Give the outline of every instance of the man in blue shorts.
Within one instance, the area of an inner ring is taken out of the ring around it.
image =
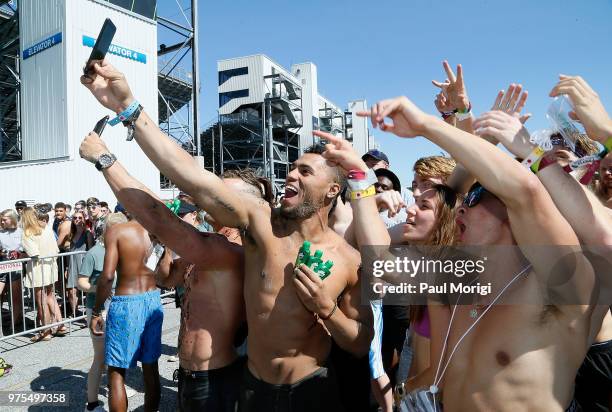
[[[127,400],[124,383],[126,369],[136,366],[137,360],[142,363],[145,388],[145,411],[158,411],[160,396],[160,384],[158,368],[158,360],[161,354],[161,336],[163,313],[159,291],[156,286],[153,272],[146,267],[145,263],[151,252],[151,240],[147,231],[136,220],[131,222],[116,225],[108,229],[105,236],[105,245],[106,251],[103,271],[97,283],[96,301],[94,305],[90,327],[94,334],[99,335],[103,333],[104,322],[101,313],[105,300],[109,297],[116,270],[118,278],[115,294],[112,298],[107,316],[106,325],[105,362],[108,366],[108,376],[110,397],[109,402],[111,411],[127,411]]]

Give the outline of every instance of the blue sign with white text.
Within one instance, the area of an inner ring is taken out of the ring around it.
[[[140,62],[146,64],[147,58],[146,54],[137,52],[133,50],[114,44],[111,44],[109,48],[108,52],[115,55]],[[84,46],[91,47],[93,48],[96,39],[88,36],[83,35],[82,40]]]
[[[41,52],[58,44],[62,42],[62,32],[59,32],[27,48],[23,52],[23,60],[27,59]]]

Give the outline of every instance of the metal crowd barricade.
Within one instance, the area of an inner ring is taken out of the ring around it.
[[[0,262],[0,275],[7,273],[6,294],[9,299],[2,299],[0,307],[0,341],[25,335],[34,334],[47,329],[59,327],[65,325],[69,328],[67,333],[71,333],[75,323],[82,322],[81,328],[86,326],[85,293],[78,289],[76,285],[77,295],[76,307],[70,317],[67,316],[69,303],[66,294],[66,272],[69,268],[69,263],[72,256],[84,255],[87,251],[77,251],[36,258],[31,257],[14,260]],[[49,285],[41,287],[25,287],[24,279],[27,275],[27,264],[31,262],[33,267],[35,261],[41,262],[42,277],[43,283]],[[42,320],[38,315],[36,293],[40,293],[43,302],[47,299],[53,298],[61,312],[62,320],[58,320],[53,313],[49,310],[49,319],[45,319],[45,310],[42,311]],[[54,258],[57,262],[57,281],[53,282],[52,263]],[[161,292],[161,298],[173,297],[175,292],[171,290]],[[10,317],[8,328],[5,319],[5,306],[9,307]],[[50,285],[50,295],[47,297],[45,289]],[[9,334],[4,334],[4,329],[9,329]],[[15,292],[17,294],[16,299],[12,299]],[[15,314],[15,307],[20,308]],[[14,288],[14,282],[18,285]],[[52,264],[48,266],[44,263]]]
[[[42,257],[32,257],[0,262],[0,274],[7,274],[7,282],[4,287],[7,291],[8,299],[3,299],[0,308],[0,341],[15,337],[37,333],[49,329],[67,325],[69,334],[75,322],[86,321],[85,300],[85,293],[78,289],[76,304],[69,318],[67,307],[69,303],[66,297],[66,276],[69,262],[73,256],[84,255],[86,251],[77,251]],[[42,287],[34,287],[33,282],[34,276],[32,276],[32,287],[24,286],[24,280],[28,274],[28,262],[33,268],[36,262],[40,263],[40,268],[42,276]],[[41,302],[47,304],[49,311],[41,310],[42,316],[38,316],[37,299],[39,293]],[[8,328],[5,324],[5,306],[9,307],[10,317]],[[57,274],[52,273],[54,268],[52,263],[55,258],[57,265]],[[61,321],[55,309],[60,309]],[[5,329],[9,329],[9,334],[4,334]],[[14,299],[14,293],[18,294]]]

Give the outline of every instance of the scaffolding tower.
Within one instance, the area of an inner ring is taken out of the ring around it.
[[[197,86],[198,61],[197,44],[198,40],[197,21],[197,0],[189,0],[191,13],[189,19],[184,12],[183,7],[177,0],[176,4],[185,21],[185,25],[156,14],[157,25],[178,37],[178,42],[170,45],[160,44],[158,51],[158,112],[160,129],[182,146],[186,151],[195,156],[201,156],[201,147],[198,131],[199,90]],[[174,184],[164,176],[160,174],[160,184],[162,189],[174,188]],[[189,54],[191,58],[191,71],[186,70],[181,64]]]
[[[19,26],[18,11],[14,3],[4,0],[0,0],[0,162],[22,160],[21,141],[21,130],[19,110],[20,83],[19,56],[20,51],[19,42]]]
[[[319,109],[319,122],[320,130],[327,132],[334,135],[342,134],[343,136],[345,133],[345,116],[344,112],[333,106],[325,102],[323,107]]]
[[[256,170],[258,174],[265,176],[272,182],[275,192],[281,191],[292,162],[299,158],[300,144],[299,131],[303,124],[302,113],[302,89],[300,85],[282,73],[274,73],[263,77],[267,92],[263,102],[244,105],[231,114],[219,115],[217,123],[210,125],[203,133],[205,163],[210,171],[220,174],[225,170],[251,168]]]
[[[201,155],[197,141],[198,133],[193,131],[197,129],[198,90],[192,86],[198,81],[194,73],[179,65],[187,55],[191,55],[191,70],[197,71],[197,51],[193,51],[197,43],[197,0],[189,0],[191,11],[189,20],[185,14],[183,8],[177,0],[177,6],[188,24],[182,25],[162,16],[156,15],[157,25],[179,35],[180,42],[169,46],[161,44],[158,51],[158,92],[158,108],[160,128],[182,145],[185,149],[194,155]],[[20,87],[19,67],[20,57],[19,32],[19,15],[16,1],[0,0],[0,162],[15,161],[22,160],[22,153],[19,97]],[[169,186],[167,180],[162,177],[162,186]]]

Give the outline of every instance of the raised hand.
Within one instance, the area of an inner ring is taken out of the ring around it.
[[[491,110],[501,111],[519,119],[523,125],[531,116],[531,113],[522,115],[521,113],[524,107],[528,97],[528,92],[523,90],[522,85],[510,84],[506,92],[503,90],[499,91]]]
[[[403,96],[381,101],[372,106],[370,111],[361,111],[356,113],[358,116],[371,118],[373,128],[379,127],[381,130],[393,133],[400,137],[414,137],[422,135],[428,122],[439,120],[423,112],[407,98]],[[394,122],[392,124],[386,123],[384,119],[388,117]]]
[[[375,198],[377,206],[379,211],[388,210],[388,216],[391,218],[395,216],[402,208],[407,207],[400,193],[396,191],[390,191],[385,191],[376,195]]]
[[[529,133],[517,116],[507,112],[498,110],[494,110],[485,113],[478,117],[473,123],[474,133],[480,136],[488,136],[492,137],[504,145],[510,151],[515,155],[524,158],[528,156],[534,146],[529,142],[530,137]]]
[[[453,112],[454,108],[451,104],[449,100],[447,98],[444,92],[445,91],[441,91],[436,95],[436,99],[434,101],[435,106],[437,110],[441,113],[448,113]]]
[[[459,63],[457,67],[457,76],[453,71],[446,59],[443,63],[443,67],[447,75],[447,79],[443,82],[432,80],[433,85],[441,89],[442,92],[446,101],[445,107],[447,108],[446,112],[455,110],[459,110],[463,111],[468,109],[469,105],[469,100],[465,86],[464,81],[462,67]],[[435,106],[438,107],[437,101]]]
[[[555,97],[564,94],[569,96],[574,106],[574,111],[570,113],[570,117],[581,122],[590,138],[603,143],[608,139],[612,137],[612,120],[610,118],[597,94],[584,79],[579,76],[573,76],[559,75],[560,80],[550,92],[550,97]]]
[[[325,152],[321,155],[328,160],[337,164],[347,172],[351,170],[356,170],[367,171],[368,167],[355,151],[350,143],[346,140],[335,136],[329,133],[320,131],[313,131],[313,135],[317,136],[328,141]]]
[[[117,113],[119,113],[126,109],[134,100],[134,98],[127,82],[123,74],[115,69],[115,68],[104,60],[100,63],[96,62],[92,67],[94,72],[87,76],[83,75],[80,79],[81,83],[90,90],[96,99],[105,107]]]
[[[94,164],[99,158],[102,153],[108,153],[109,151],[104,141],[94,132],[90,132],[85,138],[82,142],[79,148],[79,153],[80,157]]]

